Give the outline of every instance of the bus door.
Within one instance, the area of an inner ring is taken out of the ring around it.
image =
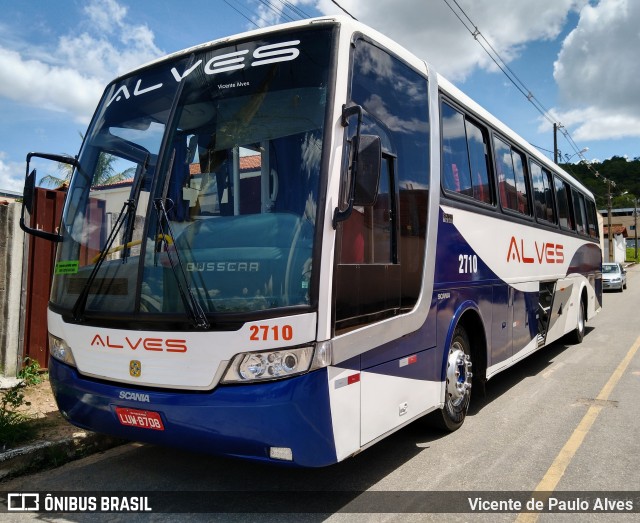
[[[568,309],[571,296],[573,289],[573,283],[568,281],[559,280],[558,282],[552,283],[554,290],[552,297],[551,304],[548,309],[548,324],[545,339],[552,341],[556,340],[564,334],[567,320]]]
[[[538,317],[538,308],[539,286],[539,282],[528,282],[511,289],[512,295],[512,301],[513,321],[512,326],[513,330],[512,334],[513,346],[512,355],[516,354],[523,349],[528,346],[532,339],[537,338],[539,332]]]
[[[513,313],[512,300],[512,288],[504,283],[503,285],[495,285],[493,288],[493,318],[492,327],[491,360],[489,365],[495,365],[511,357],[512,353]]]
[[[537,336],[539,327],[536,316],[538,312],[538,282],[518,284],[518,288],[506,285],[495,285],[493,291],[493,312],[494,318],[492,331],[491,365],[495,365],[508,359],[527,346],[532,339]]]

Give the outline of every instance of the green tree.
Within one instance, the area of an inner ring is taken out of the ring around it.
[[[93,179],[92,186],[110,185],[124,180],[133,176],[135,172],[135,168],[129,168],[117,173],[115,166],[118,160],[117,156],[102,152],[99,157]],[[57,168],[59,176],[51,175],[44,176],[41,180],[42,184],[57,188],[69,184],[73,171],[73,166],[66,163],[58,163]],[[79,133],[81,140],[84,140],[84,135]]]
[[[97,162],[92,184],[93,186],[110,185],[124,180],[132,176],[135,172],[135,168],[128,168],[121,172],[117,172],[114,166],[118,159],[116,156],[102,152]],[[57,170],[60,176],[50,175],[46,175],[41,180],[41,184],[53,187],[60,187],[69,183],[73,170],[73,166],[65,163],[58,163]]]

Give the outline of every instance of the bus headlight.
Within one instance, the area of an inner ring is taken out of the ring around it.
[[[238,383],[279,379],[304,373],[311,369],[320,368],[330,364],[331,354],[330,345],[328,348],[325,344],[321,344],[321,350],[315,351],[313,346],[266,351],[241,353],[235,356],[232,361],[221,382],[225,384],[232,383]],[[314,359],[314,351],[318,353]]]
[[[49,345],[50,355],[54,358],[62,362],[72,366],[76,368],[76,363],[71,349],[68,345],[64,340],[50,334],[48,335],[49,341]]]

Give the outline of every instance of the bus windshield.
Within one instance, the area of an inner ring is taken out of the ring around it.
[[[51,299],[52,306],[67,316],[100,318],[119,313],[160,322],[169,315],[185,319],[193,305],[206,313],[250,313],[278,308],[311,305],[312,264],[331,50],[331,29],[314,28],[223,46],[197,48],[192,54],[165,60],[118,80],[107,88],[79,154],[79,165],[72,178],[62,221],[63,240],[57,255]]]

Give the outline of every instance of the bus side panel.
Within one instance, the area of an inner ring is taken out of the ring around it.
[[[439,353],[436,348],[416,352],[406,357],[379,365],[362,372],[362,413],[361,444],[365,445],[380,436],[438,406],[440,402],[441,385],[439,375]]]
[[[441,373],[440,377],[441,381],[445,381],[445,364],[448,353],[448,344],[461,317],[466,313],[478,315],[482,322],[484,332],[471,331],[466,333],[472,344],[476,343],[484,349],[491,346],[494,328],[493,299],[493,286],[475,286],[463,288],[453,288],[447,291],[438,290],[437,295],[441,297],[438,306],[437,326],[439,351],[441,355],[440,366]],[[495,321],[502,322],[499,316]],[[483,344],[486,339],[486,346]]]
[[[512,355],[512,348],[513,310],[510,306],[511,293],[512,289],[506,284],[493,286],[493,299],[491,333],[487,362],[488,366],[494,365],[506,360]]]
[[[328,383],[333,434],[338,462],[357,452],[360,448],[361,389],[360,356],[356,356],[339,364],[339,366],[332,366],[328,368]]]
[[[537,311],[539,299],[539,282],[535,282],[520,283],[520,289],[513,289],[513,325],[512,341],[514,355],[523,349],[530,346],[530,342],[535,338],[537,339],[538,332]]]
[[[329,369],[329,389],[336,451],[339,460],[349,456],[371,441],[405,423],[414,417],[438,406],[440,401],[440,366],[441,354],[436,352],[436,323],[437,301],[432,299],[430,312],[421,328],[396,340],[373,348],[355,357]]]

